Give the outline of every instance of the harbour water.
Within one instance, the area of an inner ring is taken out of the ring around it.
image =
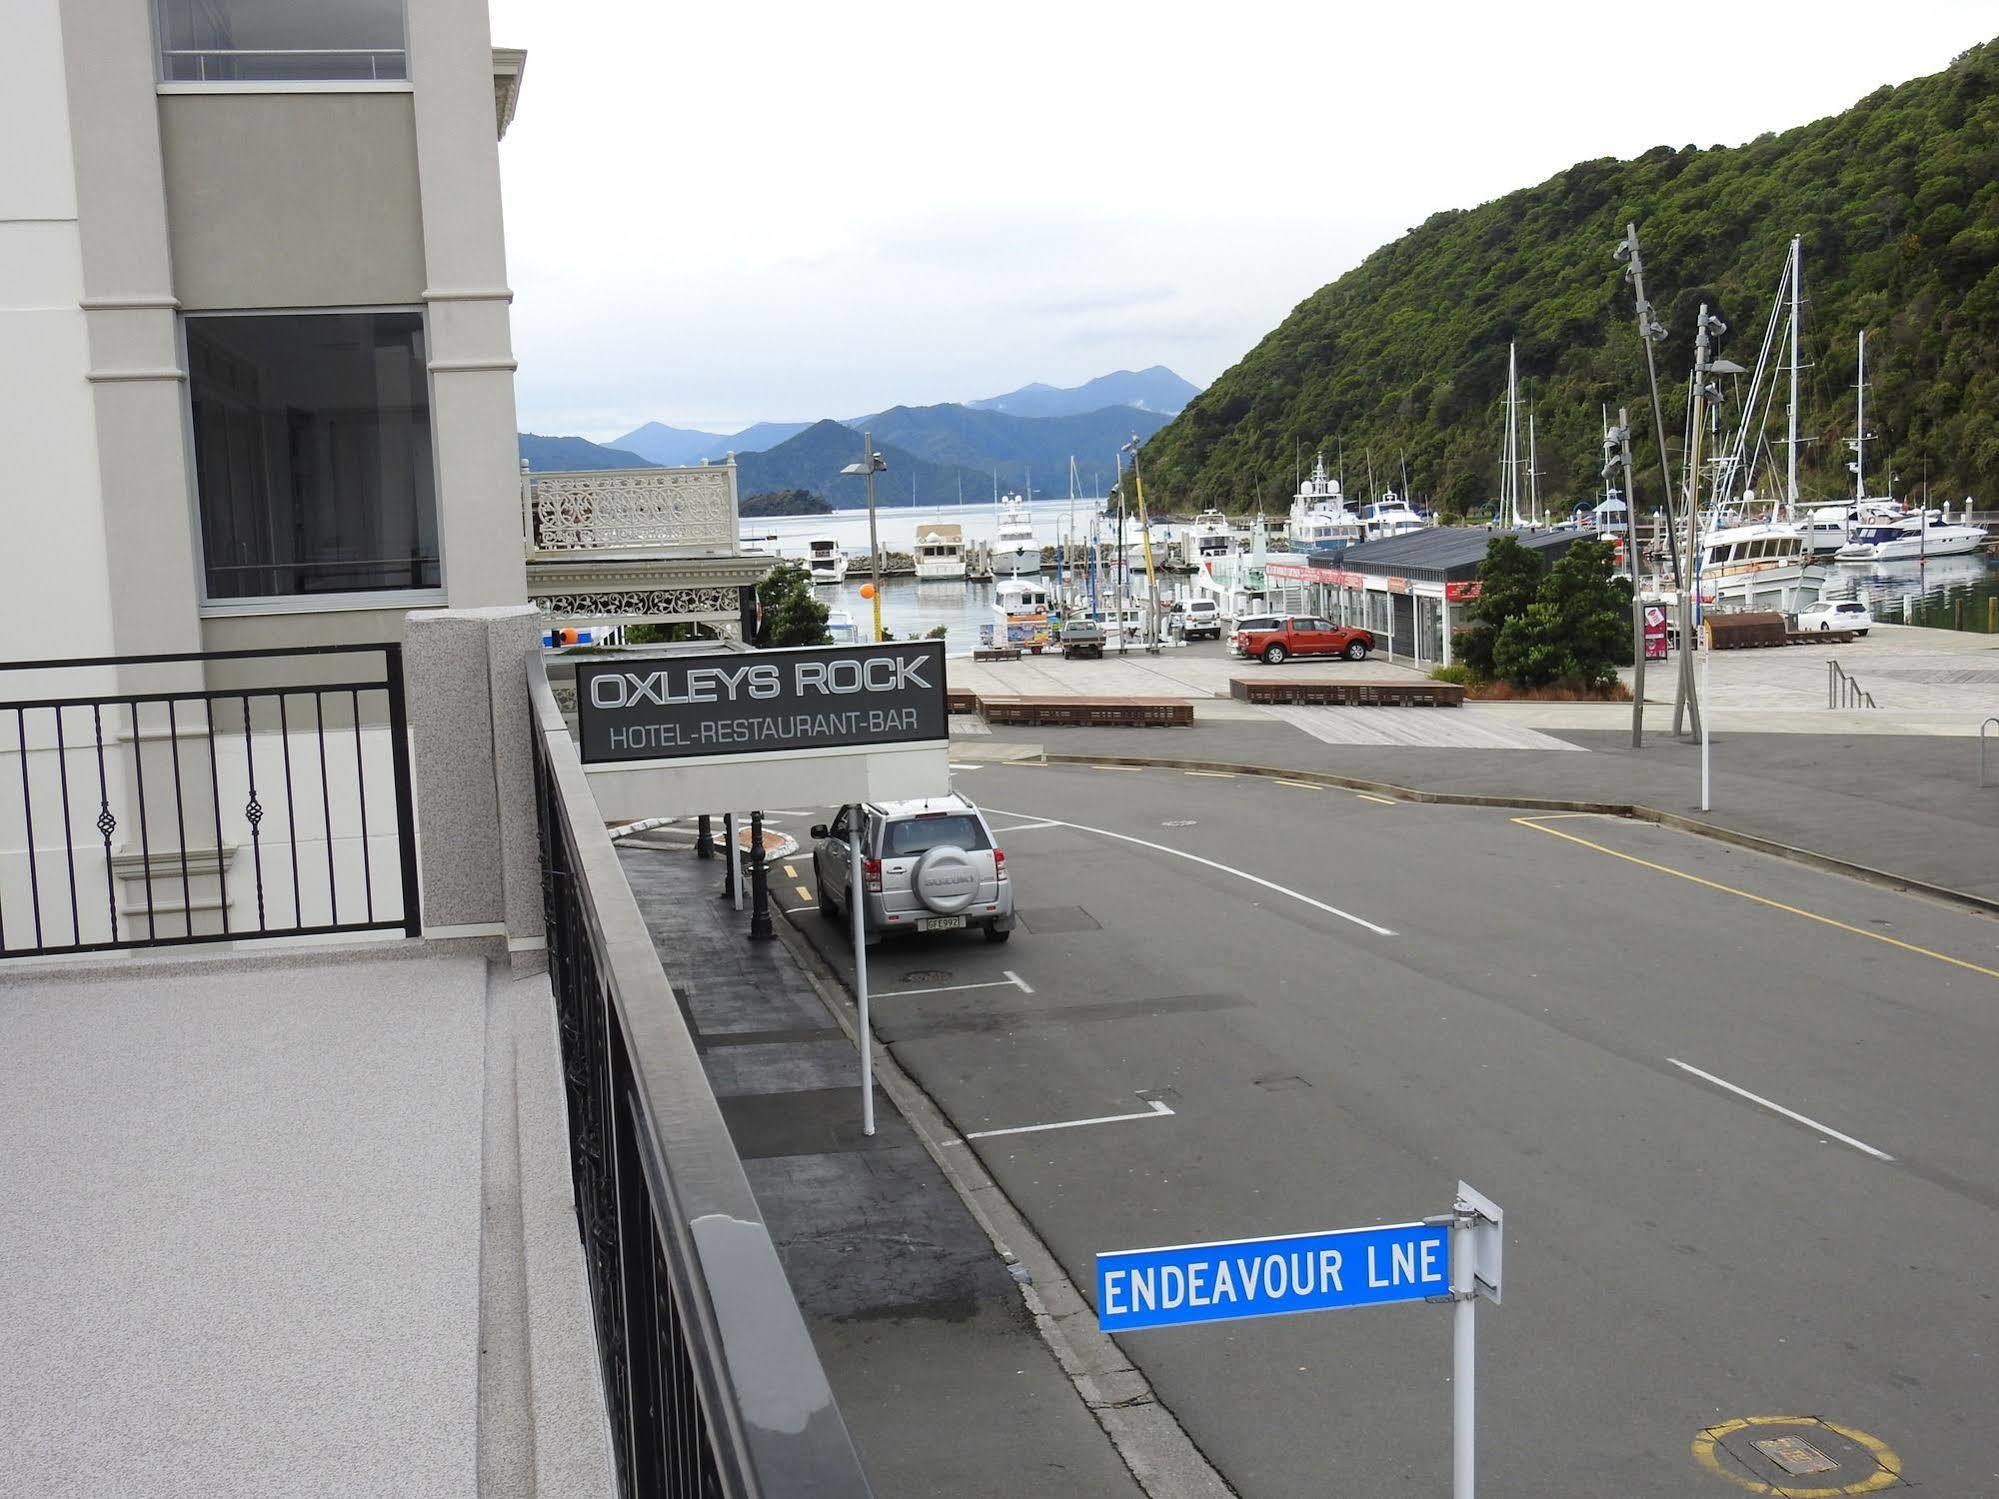
[[[747,548],[772,552],[790,559],[803,559],[809,540],[833,538],[852,558],[866,558],[869,546],[867,513],[864,509],[839,510],[829,515],[743,518],[739,531]],[[962,506],[877,508],[877,527],[883,552],[910,552],[919,524],[946,523],[961,525],[966,541],[992,542],[997,531],[997,511],[990,502]],[[1072,517],[1075,534],[1088,537],[1091,516],[1102,501],[1078,498],[1073,504],[1066,499],[1035,501],[1029,508],[1036,537],[1048,546],[1071,533]],[[1137,541],[1136,515],[1127,518],[1126,541]],[[1166,528],[1154,526],[1155,541],[1163,541]]]
[[[1836,566],[1825,590],[1829,595],[1865,597],[1877,620],[1993,634],[1995,601],[1999,601],[1999,555],[1988,553],[1917,562],[1883,564],[1866,568]]]

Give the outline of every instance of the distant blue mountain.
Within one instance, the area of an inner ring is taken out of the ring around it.
[[[646,458],[627,450],[598,444],[577,436],[550,436],[522,433],[517,435],[520,455],[535,472],[552,472],[646,467],[656,465]]]
[[[1165,367],[1156,365],[1141,371],[1118,371],[1070,388],[1056,388],[1037,382],[1000,396],[965,403],[975,409],[1001,411],[1014,416],[1038,418],[1081,415],[1113,406],[1130,406],[1168,417],[1178,414],[1201,390]]]
[[[732,435],[672,427],[658,422],[649,422],[615,440],[614,445],[638,454],[655,463],[668,466],[681,466],[722,459],[728,452],[744,453],[768,450],[803,431],[810,424],[802,422],[758,422]]]

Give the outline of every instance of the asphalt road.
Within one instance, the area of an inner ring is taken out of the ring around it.
[[[1132,1114],[1142,1117],[969,1141],[1090,1297],[1096,1251],[1398,1222],[1446,1211],[1460,1176],[1507,1209],[1506,1304],[1479,1309],[1480,1493],[1491,1496],[1874,1492],[1902,1481],[1954,1496],[1999,1492],[1999,922],[1642,824],[1378,802],[1335,790],[1175,772],[984,766],[957,775],[1002,833],[1024,922],[1005,947],[957,934],[891,941],[872,951],[875,1031],[966,1134]],[[1406,1495],[1449,1491],[1450,1310],[1416,1305],[1126,1334],[1121,1341],[1201,1448],[1245,1496]],[[778,897],[844,973],[848,946],[806,903],[811,861],[802,850]],[[1752,1443],[1796,1435],[1838,1467],[1795,1478]]]

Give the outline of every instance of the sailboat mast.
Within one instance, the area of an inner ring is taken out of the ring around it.
[[[1539,524],[1541,519],[1538,498],[1538,481],[1535,434],[1535,415],[1530,407],[1528,427],[1529,431],[1528,474],[1530,503],[1530,524]]]
[[[1865,421],[1865,398],[1866,390],[1865,367],[1865,330],[1861,329],[1858,336],[1858,363],[1856,433],[1854,444],[1856,456],[1854,464],[1856,504],[1864,499],[1864,458],[1866,438]]]
[[[1787,427],[1788,456],[1787,461],[1787,520],[1795,520],[1798,501],[1797,453],[1798,441],[1798,389],[1802,263],[1801,258],[1801,237],[1794,236],[1791,246],[1790,370]]]
[[[1517,528],[1520,524],[1518,470],[1517,369],[1516,346],[1509,343],[1509,369],[1506,407],[1507,413],[1505,448],[1506,475],[1503,498],[1506,502],[1510,525]]]

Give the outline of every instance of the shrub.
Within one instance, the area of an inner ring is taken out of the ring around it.
[[[781,562],[756,586],[761,619],[754,644],[761,647],[809,646],[830,643],[827,631],[828,608],[815,597],[807,570],[795,563]]]
[[[1448,665],[1439,665],[1432,668],[1429,674],[1430,678],[1439,682],[1469,686],[1484,680],[1467,665],[1462,662],[1455,662]]]

